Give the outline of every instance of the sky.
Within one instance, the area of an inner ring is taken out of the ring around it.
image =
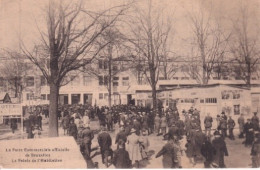
[[[202,9],[205,16],[212,16],[215,18],[220,18],[224,30],[231,30],[231,20],[235,18],[239,15],[238,10],[241,4],[248,5],[252,17],[250,17],[253,21],[250,27],[256,27],[260,31],[258,16],[260,16],[260,0],[204,0],[201,6],[201,0],[152,0],[153,8],[165,18],[169,18],[172,22],[172,29],[169,40],[170,46],[170,50],[179,55],[189,55],[194,37],[192,33],[191,24],[188,16],[197,13]],[[39,33],[37,27],[42,30],[46,29],[44,17],[46,6],[49,0],[0,0],[0,48],[6,48],[15,50],[19,49],[19,37],[22,39],[26,46],[33,46],[39,38]],[[130,0],[83,0],[87,8],[94,11],[105,9],[110,7],[128,2]],[[147,0],[138,0],[136,6],[142,10],[147,10]]]

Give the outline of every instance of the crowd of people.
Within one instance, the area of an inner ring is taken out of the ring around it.
[[[90,163],[87,165],[91,166],[92,150],[92,141],[96,134],[100,150],[102,162],[108,167],[111,162],[117,168],[125,168],[140,167],[140,161],[150,159],[149,149],[151,148],[149,139],[149,135],[162,136],[167,142],[156,155],[155,158],[162,157],[162,163],[164,168],[182,168],[181,159],[184,153],[194,167],[198,162],[204,162],[204,168],[217,167],[222,168],[226,167],[224,157],[229,155],[225,139],[227,137],[231,140],[236,140],[233,131],[238,123],[239,134],[237,138],[245,138],[243,144],[247,147],[251,147],[252,167],[260,167],[260,148],[259,119],[256,113],[246,121],[242,113],[236,122],[231,116],[228,116],[223,112],[215,117],[212,117],[209,112],[204,118],[204,122],[202,122],[200,111],[192,107],[186,111],[179,112],[177,108],[161,110],[152,110],[148,108],[130,105],[117,105],[110,108],[105,106],[99,107],[95,107],[87,105],[64,105],[59,107],[57,115],[60,121],[60,125],[64,130],[64,135],[73,136],[78,143],[84,158]],[[28,138],[35,138],[40,136],[42,128],[42,114],[48,119],[48,106],[43,106],[29,109],[29,115],[24,121],[24,127],[28,134]],[[99,120],[100,131],[95,131],[91,129],[91,120]],[[111,147],[113,142],[117,145],[117,149],[113,151]],[[116,133],[115,139],[111,138],[111,133]],[[185,142],[185,147],[181,146],[180,142]],[[216,120],[216,127],[212,124]],[[93,164],[93,167],[98,166]]]

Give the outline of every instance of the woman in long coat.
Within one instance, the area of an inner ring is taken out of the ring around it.
[[[132,162],[132,164],[135,164],[135,162],[138,169],[139,166],[139,161],[142,159],[141,152],[139,145],[140,141],[139,138],[140,137],[136,135],[136,131],[135,129],[131,129],[131,133],[127,138],[127,148],[130,158],[130,159]]]

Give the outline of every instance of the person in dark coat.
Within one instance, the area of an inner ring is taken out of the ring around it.
[[[124,148],[125,148],[125,144],[127,140],[127,135],[124,129],[124,127],[121,127],[121,131],[116,135],[115,144],[117,144],[117,149],[119,149],[119,146],[120,142],[123,143]]]
[[[248,146],[252,145],[252,144],[254,140],[254,133],[253,124],[251,123],[251,119],[247,119],[247,122],[244,126],[244,133],[246,134],[246,138],[244,144],[246,145],[244,146]]]
[[[251,150],[251,154],[249,155],[251,155],[252,163],[252,168],[259,168],[260,166],[260,132],[259,132],[255,134],[255,137],[256,139],[252,146]]]
[[[90,158],[91,152],[91,146],[93,138],[94,138],[94,134],[92,130],[86,125],[85,126],[84,124],[85,128],[82,132],[83,144],[84,152],[86,156],[86,158]]]
[[[175,167],[177,164],[177,156],[175,150],[174,152],[174,147],[173,143],[174,141],[173,139],[169,139],[167,143],[168,144],[165,144],[161,150],[157,153],[156,158],[161,157],[159,156],[163,156],[162,160],[163,166],[163,168],[175,168]]]
[[[226,167],[224,161],[224,156],[228,156],[228,151],[226,145],[226,144],[223,137],[222,137],[218,131],[215,131],[214,134],[215,137],[212,142],[212,145],[215,149],[216,151],[216,155],[215,153],[213,161],[214,165],[213,166],[220,168],[224,168]]]
[[[201,153],[204,158],[205,158],[204,163],[204,168],[208,168],[212,167],[210,165],[212,164],[214,155],[216,154],[216,150],[215,149],[211,143],[209,139],[207,140],[202,144],[201,149]]]
[[[232,140],[235,140],[234,133],[233,135],[233,130],[235,126],[235,122],[232,118],[230,115],[227,123],[228,125],[229,134],[229,138]]]
[[[100,146],[101,153],[102,159],[102,163],[104,164],[105,162],[107,166],[108,161],[107,163],[107,161],[109,154],[111,150],[112,140],[110,134],[107,132],[106,131],[104,127],[101,127],[101,131],[97,138],[99,146]],[[106,162],[105,161],[106,158]]]
[[[37,123],[40,129],[41,131],[42,129],[42,117],[39,113],[37,116]]]
[[[219,127],[220,125],[219,129],[220,127],[222,137],[225,138],[227,135],[227,121],[223,115],[222,118],[220,120],[220,124]]]
[[[139,137],[140,133],[140,132],[142,128],[140,122],[136,119],[135,118],[133,122],[133,126],[132,129],[133,127],[136,131],[136,133]]]
[[[257,112],[255,112],[253,118],[252,116],[251,121],[253,125],[253,129],[256,131],[258,131],[259,127],[259,119],[257,115]]]
[[[108,131],[112,131],[113,127],[113,123],[112,114],[113,113],[109,112],[106,114],[106,123]]]
[[[142,127],[142,131],[147,131],[149,135],[148,119],[148,117],[146,113],[146,112],[143,112],[143,118]]]
[[[74,123],[74,119],[71,119],[70,122],[68,130],[69,132],[69,136],[73,136],[75,140],[77,140],[77,136],[78,132],[76,124]]]
[[[244,138],[244,130],[245,120],[243,115],[242,113],[238,119],[239,129],[240,135],[239,133],[239,138]]]
[[[205,132],[206,136],[210,137],[211,133],[211,131],[213,119],[210,115],[210,113],[207,113],[207,115],[204,120]]]
[[[12,131],[13,134],[17,128],[17,123],[16,119],[11,119],[11,126],[10,124]]]
[[[129,154],[125,149],[124,145],[126,144],[121,140],[120,142],[119,140],[118,146],[119,146],[117,150],[115,151],[114,152],[113,157],[113,161],[112,161],[115,167],[115,168],[120,169],[127,169],[131,168],[132,163],[131,162],[129,155]]]

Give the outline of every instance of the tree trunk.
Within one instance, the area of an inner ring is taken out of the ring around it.
[[[157,102],[156,89],[156,85],[154,82],[152,85],[152,92],[153,106],[153,110],[156,110],[157,108]]]
[[[108,100],[109,108],[111,108],[111,104],[112,96],[111,98],[112,94],[111,95],[112,91],[112,47],[113,46],[109,45],[108,50],[109,57],[108,66],[109,71],[108,76],[108,84],[109,82],[108,87]]]
[[[59,88],[56,84],[52,83],[50,85],[50,97],[49,114],[49,137],[57,137],[58,135],[58,119],[57,115],[58,109],[58,100],[59,92]]]

